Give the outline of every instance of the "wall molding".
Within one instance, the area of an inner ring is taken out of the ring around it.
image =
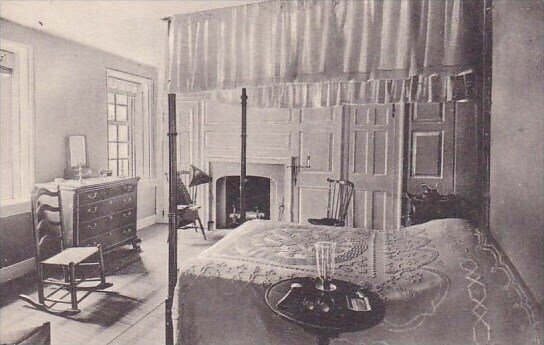
[[[0,284],[3,284],[11,280],[15,279],[31,272],[35,270],[35,258],[31,258],[25,260],[6,267],[0,269]]]

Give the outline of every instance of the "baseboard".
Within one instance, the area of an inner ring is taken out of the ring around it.
[[[7,267],[0,269],[0,284],[2,284],[9,281],[22,276],[33,271],[35,268],[35,258],[31,258],[26,260],[19,262]]]
[[[137,220],[137,230],[140,230],[156,223],[157,223],[157,216],[155,215],[153,215],[151,216]]]

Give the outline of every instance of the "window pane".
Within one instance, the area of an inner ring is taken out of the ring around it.
[[[127,121],[127,106],[125,105],[117,105],[116,108],[117,112],[117,116],[116,120],[119,121]]]
[[[117,137],[117,132],[118,126],[114,125],[109,125],[108,128],[108,140],[111,141],[117,141],[118,135]]]
[[[115,102],[115,98],[113,93],[108,93],[107,96],[109,105],[110,104],[114,104]]]
[[[112,176],[117,176],[117,160],[109,160],[109,169],[112,170]]]
[[[128,153],[129,152],[128,148],[128,144],[126,143],[120,143],[119,146],[119,158],[129,158]]]
[[[116,103],[119,105],[127,105],[127,97],[126,95],[118,94],[117,93],[116,98],[117,98]]]
[[[119,175],[122,176],[126,176],[130,175],[129,167],[128,163],[128,159],[122,159],[124,160],[119,160]]]
[[[114,159],[117,158],[117,145],[119,144],[113,143],[109,143],[109,157],[110,159]]]
[[[118,135],[119,133],[118,141],[124,142],[128,142],[128,126],[124,125],[120,125],[119,127],[118,125]]]
[[[108,104],[108,120],[112,120],[111,121],[115,120],[115,106],[112,104]]]

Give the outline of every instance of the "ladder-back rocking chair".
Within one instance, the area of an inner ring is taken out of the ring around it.
[[[328,197],[327,214],[326,218],[314,219],[308,219],[308,222],[315,225],[340,226],[345,226],[345,220],[350,203],[353,195],[354,185],[352,182],[345,180],[338,180],[327,178],[329,185]]]
[[[38,281],[38,302],[28,295],[20,295],[20,298],[37,308],[51,313],[70,314],[79,313],[78,304],[92,292],[101,290],[110,287],[112,283],[107,283],[105,278],[103,254],[100,245],[93,247],[77,247],[65,248],[62,219],[61,196],[60,190],[53,191],[43,188],[39,188],[32,197],[32,211],[36,266]],[[45,284],[57,285],[54,289],[46,295]],[[71,308],[61,309],[55,308],[57,304],[69,304]],[[62,279],[57,279],[53,277],[62,271]],[[50,202],[45,202],[56,198],[56,205],[52,206]],[[98,281],[98,283],[91,286],[82,283]],[[78,299],[77,292],[84,291],[83,296]],[[70,293],[70,301],[61,299]],[[60,299],[52,297],[64,293]],[[80,278],[76,276],[76,268],[80,274]],[[98,272],[98,277],[90,277]],[[54,272],[56,266],[58,272]]]

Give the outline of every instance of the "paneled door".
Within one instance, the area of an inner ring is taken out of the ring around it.
[[[342,135],[342,107],[329,107],[327,108],[309,108],[293,110],[293,156],[298,156],[302,165],[307,164],[307,157],[310,156],[310,168],[302,168],[298,174],[296,183],[294,187],[293,206],[293,221],[303,223],[307,223],[308,218],[321,218],[326,217],[328,194],[328,187],[327,178],[333,178],[337,179],[341,177]]]
[[[387,230],[397,228],[399,224],[397,213],[399,203],[397,190],[400,177],[397,167],[399,160],[396,149],[398,141],[396,127],[395,112],[395,105],[389,104],[381,104],[377,105],[346,106],[345,111],[349,119],[349,135],[348,146],[349,156],[346,174],[346,178],[354,183],[355,187],[350,223],[355,227],[362,227],[370,229]]]
[[[410,105],[407,119],[409,146],[406,164],[407,170],[406,190],[411,193],[418,193],[422,192],[421,185],[425,183],[433,187],[437,186],[441,194],[454,193],[454,170],[455,148],[454,134],[455,120],[455,103],[416,103]]]

